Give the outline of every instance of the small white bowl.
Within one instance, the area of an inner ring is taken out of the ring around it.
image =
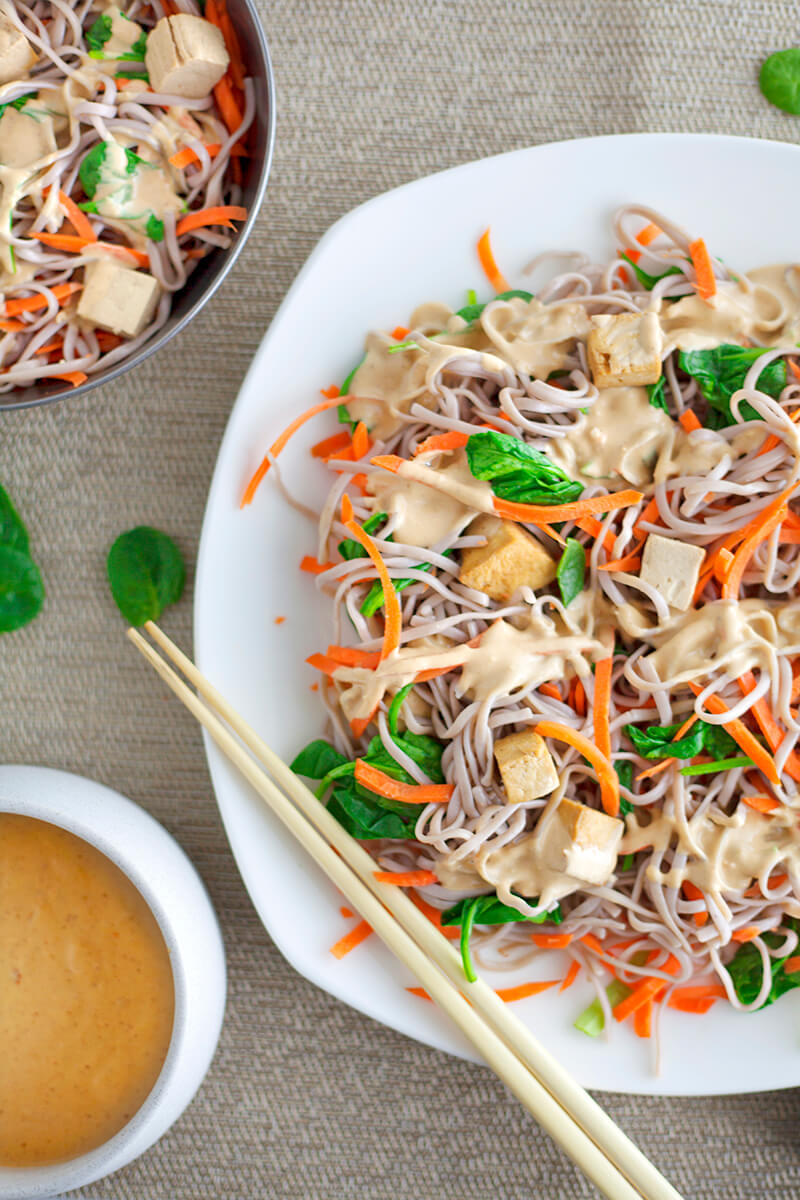
[[[0,1166],[0,1200],[23,1200],[51,1195],[89,1184],[130,1163],[165,1133],[193,1098],[212,1060],[221,1028],[225,1008],[226,978],[224,948],[217,919],[203,885],[192,864],[172,837],[146,812],[113,790],[78,776],[42,767],[0,766],[0,811],[25,815],[58,825],[97,847],[129,877],[152,910],[166,942],[172,964],[175,992],[174,1026],[167,1057],[153,1089],[135,1116],[110,1140],[93,1151],[63,1163],[24,1168]]]

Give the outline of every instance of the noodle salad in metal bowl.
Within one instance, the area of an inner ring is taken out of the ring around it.
[[[800,596],[800,458],[800,266],[769,266],[742,275],[711,255],[705,242],[643,206],[629,206],[613,221],[618,254],[604,265],[573,252],[539,256],[528,268],[549,278],[535,296],[501,276],[485,233],[477,249],[496,297],[484,303],[471,293],[461,309],[425,302],[402,328],[368,333],[363,357],[342,385],[296,419],[270,449],[244,494],[248,504],[268,471],[291,498],[274,462],[293,433],[311,417],[337,407],[341,426],[311,451],[331,473],[331,488],[318,520],[318,542],[300,564],[332,602],[331,640],[307,661],[317,668],[330,731],[301,750],[292,765],[347,830],[371,849],[382,878],[405,888],[445,935],[460,939],[465,973],[516,968],[557,947],[568,960],[559,977],[500,991],[509,1001],[588,977],[597,995],[575,1024],[591,1036],[619,1021],[650,1038],[664,1006],[701,1014],[719,1002],[753,1012],[800,983],[800,751]],[[342,955],[370,932],[362,922],[333,949]]]
[[[77,385],[136,352],[167,322],[174,297],[203,257],[231,244],[230,230],[248,215],[241,205],[242,163],[255,110],[253,79],[246,78],[237,37],[223,0],[207,0],[203,10],[194,0],[138,0],[118,5],[100,0],[34,1],[30,4],[0,0],[0,353],[0,393],[54,379]]]

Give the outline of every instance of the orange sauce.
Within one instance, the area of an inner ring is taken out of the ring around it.
[[[55,825],[24,816],[0,812],[0,1166],[28,1166],[72,1159],[104,1143],[132,1118],[149,1094],[162,1068],[171,1039],[174,1010],[174,985],[169,954],[159,926],[141,895],[124,873],[92,845]]]

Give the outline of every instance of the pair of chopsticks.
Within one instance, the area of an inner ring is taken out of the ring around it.
[[[493,1070],[544,1129],[609,1200],[682,1200],[679,1194],[598,1105],[532,1035],[484,981],[467,982],[458,952],[414,905],[404,891],[375,879],[376,862],[342,827],[310,791],[152,621],[144,627],[156,644],[196,689],[197,695],[150,642],[134,629],[128,629],[129,638],[276,815],[390,949],[410,969],[434,1001],[445,1011]]]

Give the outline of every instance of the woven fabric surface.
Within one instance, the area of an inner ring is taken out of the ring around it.
[[[230,970],[227,1018],[217,1057],[195,1102],[156,1148],[117,1175],[75,1194],[90,1200],[369,1198],[373,1200],[513,1200],[593,1196],[594,1192],[487,1071],[416,1044],[350,1010],[294,973],[261,927],[237,873],[218,817],[197,727],[161,690],[125,641],[104,580],[105,553],[119,531],[144,522],[171,531],[191,564],[195,558],[207,488],[227,416],[248,363],[288,285],[323,231],[349,208],[398,183],[484,155],[563,138],[631,131],[709,131],[796,140],[800,122],[768,106],[756,88],[758,65],[766,54],[797,39],[797,6],[772,0],[530,0],[377,4],[376,0],[259,0],[276,70],[279,112],[276,156],[265,206],[244,256],[219,294],[170,348],[109,387],[50,409],[0,415],[0,477],[24,513],[49,592],[43,616],[0,644],[3,759],[69,769],[109,783],[145,806],[173,832],[198,866],[222,920]],[[729,1200],[769,1194],[773,1200],[800,1195],[797,1126],[800,1092],[692,1100],[607,1096],[601,1102],[689,1199]],[[185,596],[169,625],[182,645],[191,645],[191,579]]]

